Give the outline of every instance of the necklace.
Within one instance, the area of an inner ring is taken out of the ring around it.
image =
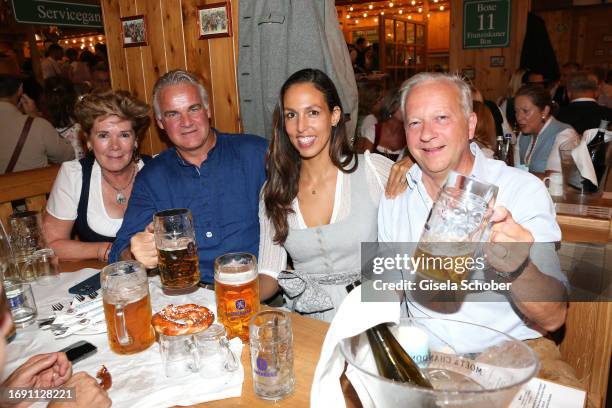
[[[117,194],[116,195],[116,200],[117,204],[123,205],[128,201],[124,193],[124,192],[132,183],[135,177],[136,171],[136,165],[133,165],[133,170],[132,174],[128,183],[125,187],[116,187],[111,183],[102,170],[101,171],[103,178],[109,186],[115,190]]]

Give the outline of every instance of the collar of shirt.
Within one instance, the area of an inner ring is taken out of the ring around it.
[[[580,102],[597,102],[596,99],[592,98],[584,97],[582,98],[578,98],[574,99],[569,103]]]
[[[219,143],[219,132],[215,128],[211,128],[214,133],[216,137],[216,141],[212,148],[208,151],[206,161],[205,159],[199,167],[185,160],[175,146],[172,147],[176,155],[177,162],[184,167],[193,167],[199,170],[204,164],[208,162],[210,163],[215,155],[215,151]]]
[[[9,113],[14,113],[22,115],[24,114],[13,104],[9,102],[5,101],[0,101],[0,109],[1,111],[5,111]]]
[[[486,173],[486,169],[484,165],[484,161],[485,157],[481,150],[475,142],[471,142],[469,146],[471,152],[475,158],[473,166],[471,171],[469,175],[478,178],[482,179]],[[424,188],[422,181],[422,177],[423,173],[419,166],[415,163],[409,170],[407,173],[408,189],[414,189],[420,184]]]

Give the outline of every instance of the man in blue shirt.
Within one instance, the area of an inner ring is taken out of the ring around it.
[[[159,78],[153,89],[153,106],[158,126],[165,131],[174,146],[164,151],[148,163],[139,173],[135,181],[125,216],[109,256],[109,263],[134,257],[148,268],[156,267],[158,262],[151,222],[156,212],[173,208],[188,208],[192,211],[196,234],[201,282],[213,283],[213,263],[215,258],[229,252],[245,251],[257,255],[259,239],[258,204],[260,190],[265,180],[265,169],[264,164],[267,147],[267,141],[259,136],[222,134],[211,127],[207,92],[196,76],[184,70],[173,70]]]

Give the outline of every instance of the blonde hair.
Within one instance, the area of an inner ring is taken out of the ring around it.
[[[74,111],[74,115],[77,121],[81,126],[84,132],[89,135],[97,118],[105,118],[111,116],[117,116],[123,119],[130,121],[137,139],[143,135],[150,123],[150,119],[149,115],[150,109],[148,105],[136,98],[126,91],[107,92],[89,94],[82,98],[76,105]]]
[[[523,84],[523,77],[527,71],[522,68],[518,68],[512,75],[509,81],[506,93],[507,98],[513,97],[522,86]]]

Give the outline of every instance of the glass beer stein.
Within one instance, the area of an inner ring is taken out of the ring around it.
[[[154,220],[154,231],[155,241],[158,253],[158,265],[162,287],[166,293],[171,294],[185,293],[192,289],[196,288],[200,280],[200,275],[194,225],[190,209],[170,209],[155,213]]]
[[[121,261],[109,265],[102,269],[100,278],[103,297],[104,310],[107,326],[108,338],[111,350],[119,354],[133,354],[144,350],[151,346],[155,340],[154,330],[151,325],[152,311],[146,270],[140,262],[134,261]]]
[[[451,171],[438,199],[434,204],[425,225],[416,250],[414,257],[420,257],[427,260],[418,271],[423,276],[440,281],[450,280],[458,283],[467,277],[467,270],[463,268],[456,269],[452,265],[465,265],[467,259],[473,258],[480,248],[480,242],[488,241],[490,229],[489,220],[493,210],[498,190],[497,186]]]
[[[26,211],[24,212],[17,212],[9,217],[9,221],[10,231],[9,235],[10,243],[13,253],[14,263],[18,279],[26,282],[30,282],[36,279],[35,274],[30,266],[33,259],[31,255],[37,250],[45,247],[45,242],[43,237],[41,227],[42,223],[40,213],[36,211]]]
[[[252,315],[259,311],[259,293],[257,265],[255,256],[248,253],[231,253],[216,258],[214,266],[215,289],[218,321],[226,327],[230,339],[238,336],[244,342],[248,342],[249,334],[249,321]]]

